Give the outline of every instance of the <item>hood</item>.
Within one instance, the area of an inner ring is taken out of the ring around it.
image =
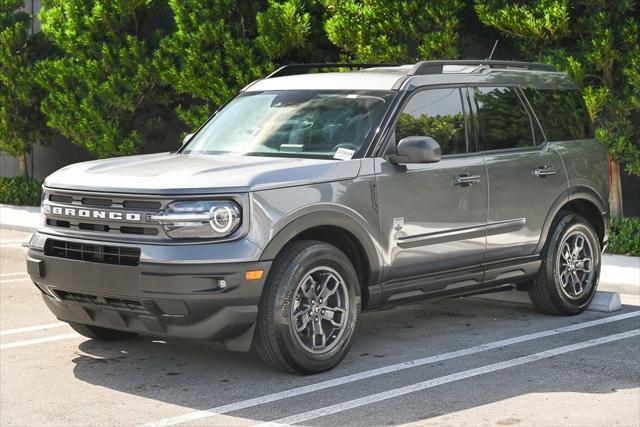
[[[353,179],[358,175],[361,160],[327,160],[241,156],[189,155],[173,153],[148,154],[78,163],[62,168],[45,179],[45,186],[51,188],[104,192],[154,194],[179,194],[234,193],[331,181]]]

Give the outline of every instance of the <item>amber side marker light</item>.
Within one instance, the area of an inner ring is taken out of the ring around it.
[[[245,279],[248,280],[258,280],[262,279],[264,271],[262,270],[254,270],[252,271],[246,271],[245,274]]]

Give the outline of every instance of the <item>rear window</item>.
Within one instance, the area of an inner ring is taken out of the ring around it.
[[[508,87],[475,87],[474,92],[474,97],[477,109],[479,132],[479,140],[482,150],[499,150],[531,147],[535,144],[531,118],[515,89]]]
[[[548,141],[555,141],[585,139],[593,137],[591,126],[580,92],[577,90],[542,90],[530,88],[524,88],[523,90],[530,104],[539,120]]]

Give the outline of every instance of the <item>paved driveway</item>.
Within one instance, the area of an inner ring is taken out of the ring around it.
[[[353,348],[342,364],[331,372],[304,378],[272,370],[253,353],[230,353],[218,344],[156,340],[146,337],[112,343],[97,343],[77,335],[47,311],[37,291],[25,275],[24,250],[18,243],[27,233],[3,231],[0,246],[0,325],[1,335],[0,425],[252,425],[270,422],[282,424],[323,425],[557,425],[640,426],[640,307],[629,303],[617,313],[586,312],[576,317],[553,317],[537,313],[530,305],[466,298],[411,305],[387,311],[364,314]]]

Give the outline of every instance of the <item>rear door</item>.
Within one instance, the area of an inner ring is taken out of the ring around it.
[[[489,205],[487,223],[487,237],[485,261],[489,262],[532,255],[539,241],[543,225],[554,201],[567,190],[566,176],[560,156],[545,140],[539,125],[518,88],[488,86],[471,88],[478,145],[483,153],[488,172],[489,188]]]
[[[393,152],[398,141],[407,136],[431,136],[441,145],[442,159],[438,163],[395,165],[382,158],[376,158],[380,217],[385,259],[384,280],[403,279],[433,272],[481,264],[484,255],[488,189],[486,170],[482,155],[475,154],[475,146],[471,143],[468,130],[468,99],[458,87],[422,90],[411,95],[403,107],[395,125],[395,131],[389,142],[388,153]],[[479,268],[477,281],[483,277]],[[420,289],[426,292],[436,289]]]

